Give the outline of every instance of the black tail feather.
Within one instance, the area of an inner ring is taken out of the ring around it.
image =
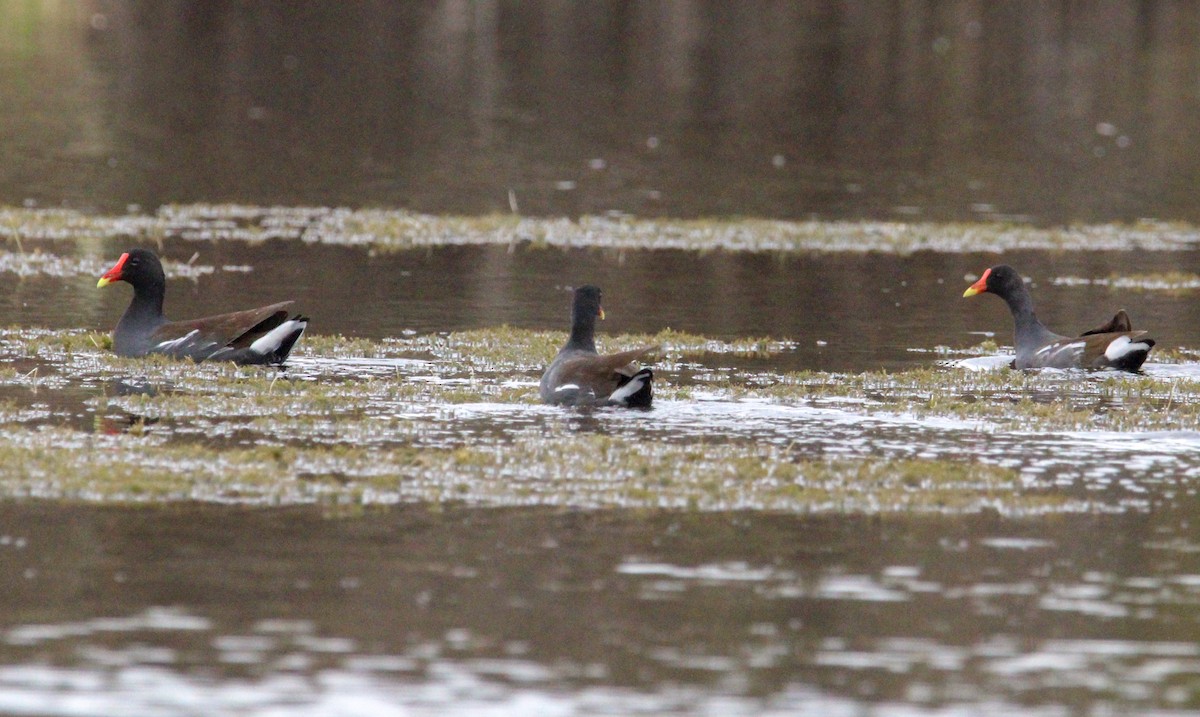
[[[653,373],[650,368],[644,368],[629,376],[620,375],[618,388],[609,399],[613,404],[636,408],[649,408],[652,404],[652,393]],[[630,384],[635,382],[640,384],[632,393],[628,393]]]

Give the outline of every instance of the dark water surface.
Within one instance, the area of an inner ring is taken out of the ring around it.
[[[1039,434],[915,416],[864,416],[851,406],[698,400],[663,402],[650,414],[606,413],[583,418],[528,404],[370,405],[359,409],[392,420],[371,445],[504,446],[519,436],[570,428],[655,442],[775,444],[808,458],[970,460],[1018,471],[1023,492],[1059,494],[1084,511],[1014,519],[993,514],[904,516],[494,508],[417,504],[366,509],[259,508],[182,503],[132,509],[25,502],[0,503],[0,712],[43,715],[661,715],[1189,715],[1200,708],[1195,676],[1200,673],[1200,542],[1195,519],[1200,452],[1194,430],[1148,434],[1076,431]],[[608,332],[654,332],[666,326],[730,338],[761,335],[795,338],[797,348],[767,358],[705,357],[700,367],[659,371],[659,381],[696,386],[726,365],[768,380],[780,370],[910,368],[934,364],[937,345],[966,346],[994,331],[1007,344],[1012,320],[996,298],[961,299],[967,277],[996,259],[985,255],[772,255],[473,247],[383,254],[293,242],[168,244],[169,257],[216,266],[252,267],[171,281],[168,309],[180,317],[291,296],[314,318],[313,331],[375,337],[497,326],[562,329],[568,309],[564,278],[585,277],[607,288]],[[1195,309],[1185,296],[1058,283],[1054,279],[1197,270],[1194,253],[1021,253],[1010,260],[1034,269],[1034,290],[1051,325],[1083,329],[1123,306],[1168,345],[1194,346]],[[126,430],[106,373],[20,357],[18,371],[38,371],[45,385],[6,388],[3,398],[28,409],[19,423],[106,434]],[[107,329],[128,301],[128,286],[96,290],[94,277],[39,277],[0,283],[0,300],[15,324]],[[266,435],[244,416],[181,416],[140,425],[146,436],[214,446],[344,441],[335,431],[311,435]],[[376,368],[307,357],[293,362],[293,381],[328,381]],[[454,375],[454,366],[381,364],[397,381]],[[1151,376],[1194,378],[1194,366],[1158,365]],[[78,249],[111,257],[121,247],[100,245]],[[400,426],[426,425],[415,438]],[[533,373],[495,380],[536,381]]]
[[[1011,318],[996,297],[960,298],[994,254],[800,254],[463,247],[389,253],[293,242],[167,240],[166,257],[216,267],[215,273],[170,282],[166,311],[178,319],[293,298],[314,332],[375,339],[497,326],[565,330],[570,286],[593,281],[606,289],[604,334],[653,333],[666,327],[723,339],[767,337],[795,343],[772,357],[704,356],[657,379],[696,390],[696,400],[663,401],[651,414],[605,413],[581,418],[527,403],[421,404],[400,400],[357,407],[382,427],[363,446],[449,449],[596,433],[659,443],[768,445],[804,459],[970,461],[1014,471],[1024,493],[1063,496],[1062,511],[1014,520],[992,514],[903,516],[494,508],[418,503],[329,516],[312,507],[274,509],[178,503],[131,509],[23,501],[0,502],[0,713],[31,715],[819,715],[823,717],[1200,715],[1200,536],[1197,531],[1198,432],[1028,431],[963,420],[872,414],[845,402],[729,400],[703,388],[730,372],[767,386],[781,371],[902,369],[933,365],[940,348],[1011,342]],[[60,205],[124,216],[184,202],[383,207],[461,214],[813,217],[1034,222],[1199,220],[1200,6],[1186,3],[662,2],[460,1],[387,3],[0,1],[0,204]],[[82,445],[231,447],[348,444],[335,419],[306,433],[264,430],[250,413],[144,416],[128,413],[111,375],[82,356],[32,357],[14,340],[0,362],[30,379],[6,383],[0,399],[15,406],[14,429],[66,429]],[[1061,281],[1200,272],[1198,252],[1019,252],[1002,257],[1031,276],[1041,318],[1063,334],[1094,327],[1123,307],[1166,348],[1197,346],[1200,310],[1192,292],[1172,294]],[[128,301],[128,286],[96,290],[96,277],[2,274],[0,317],[17,327],[110,330]],[[460,380],[456,366],[303,358],[291,368],[293,381]],[[109,264],[127,245],[90,238],[43,247],[75,260]],[[1152,365],[1147,373],[1161,381],[1196,379],[1196,364]],[[484,377],[534,388],[536,373]],[[1097,413],[1110,409],[1102,395],[1077,393]],[[390,498],[412,499],[401,480]]]
[[[1200,6],[1190,3],[1146,2],[924,2],[846,1],[730,3],[722,0],[683,0],[670,3],[513,1],[302,4],[283,1],[137,3],[103,0],[72,3],[0,1],[0,201],[111,210],[192,201],[404,207],[422,211],[472,214],[510,209],[509,190],[521,212],[570,216],[618,211],[644,215],[1002,219],[1050,223],[1158,218],[1200,221],[1197,191],[1200,48],[1194,41]]]
[[[604,287],[607,318],[599,327],[602,334],[653,333],[668,328],[725,339],[760,337],[794,340],[795,348],[772,358],[766,368],[858,371],[930,364],[935,346],[974,346],[990,332],[1001,346],[1012,343],[1012,321],[1004,304],[990,295],[963,300],[962,290],[998,258],[993,255],[922,253],[907,257],[873,254],[780,255],[720,252],[705,254],[677,251],[630,252],[490,247],[458,247],[374,255],[360,250],[285,242],[263,244],[187,242],[169,244],[165,256],[185,263],[196,251],[198,264],[252,268],[170,280],[165,309],[169,317],[182,319],[291,298],[312,319],[311,332],[373,338],[510,325],[521,328],[567,331],[571,286],[591,282]],[[1106,252],[1074,253],[1016,252],[1004,257],[1029,275],[1042,320],[1066,334],[1102,324],[1120,307],[1128,310],[1139,328],[1150,328],[1163,346],[1193,346],[1200,326],[1200,307],[1185,294],[1054,283],[1063,278],[1103,279],[1170,272],[1200,273],[1200,255],[1193,252]],[[129,301],[130,289],[122,283],[98,291],[93,277],[36,277],[0,282],[0,306],[11,324],[110,331]],[[115,257],[127,246],[114,243],[101,256]]]
[[[1011,521],[985,515],[957,518],[812,518],[744,513],[695,515],[413,506],[327,518],[310,509],[256,510],[180,505],[163,509],[61,508],[34,503],[0,506],[0,711],[12,714],[398,715],[741,714],[868,715],[1193,714],[1200,634],[1195,615],[1200,593],[1199,535],[1185,513]]]

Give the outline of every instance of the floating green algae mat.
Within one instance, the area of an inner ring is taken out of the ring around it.
[[[846,511],[865,512],[931,511],[950,512],[991,508],[1027,513],[1081,508],[1079,503],[1049,492],[1023,492],[1016,471],[981,464],[928,461],[797,461],[780,449],[756,450],[746,446],[685,446],[657,445],[598,435],[526,437],[506,445],[444,449],[393,448],[373,450],[343,446],[230,448],[216,451],[202,443],[187,445],[157,444],[132,436],[92,436],[58,429],[7,431],[0,441],[0,457],[6,468],[0,480],[0,491],[4,496],[127,502],[202,500],[274,504],[317,502],[354,505],[403,501],[445,501],[495,505],[539,504],[584,507],[739,509],[810,512]]]
[[[1099,278],[1090,278],[1070,276],[1054,278],[1051,283],[1058,285],[1079,286],[1103,286],[1113,291],[1159,292],[1172,296],[1186,296],[1200,289],[1200,275],[1177,271],[1167,271],[1148,274],[1134,274],[1125,276],[1115,275]]]
[[[788,342],[763,339],[729,342],[675,332],[606,338],[611,348],[652,341],[664,346],[656,365],[658,407],[648,412],[608,409],[581,411],[541,406],[535,386],[541,368],[564,338],[561,333],[503,328],[372,341],[326,336],[306,337],[287,371],[151,359],[120,359],[105,350],[107,337],[78,331],[0,330],[0,466],[0,496],[124,502],[200,500],[270,503],[318,502],[346,506],[409,501],[448,501],[487,505],[772,510],[794,512],[956,512],[992,509],[1008,514],[1149,508],[1154,502],[1136,494],[1150,483],[1200,473],[1198,449],[1160,439],[1200,429],[1200,381],[1193,377],[969,369],[954,363],[898,372],[836,373],[708,370],[705,362],[730,354],[767,357],[790,350]],[[1156,442],[1152,452],[1125,443],[1141,435]]]
[[[306,335],[288,371],[175,361],[159,356],[124,360],[106,352],[109,336],[85,332],[0,329],[0,352],[42,359],[45,367],[27,372],[15,366],[0,371],[0,385],[53,386],[63,382],[67,373],[104,379],[131,374],[157,395],[106,396],[102,400],[161,417],[212,409],[224,416],[364,411],[379,401],[418,401],[428,403],[494,402],[537,405],[536,384],[541,369],[565,339],[563,333],[501,328],[378,340]],[[987,420],[997,427],[1019,426],[1040,430],[1169,430],[1200,427],[1200,376],[1163,378],[1119,372],[1025,372],[1006,369],[966,370],[947,362],[897,372],[871,371],[856,373],[687,370],[686,380],[672,380],[671,372],[713,355],[768,356],[789,350],[790,342],[764,339],[719,340],[668,330],[658,334],[610,337],[602,341],[602,349],[653,343],[663,347],[652,363],[660,373],[655,395],[665,400],[688,400],[700,393],[725,400],[761,400],[784,404],[806,403],[851,406],[867,415],[880,412]],[[342,376],[305,377],[306,360],[323,361],[322,369]],[[354,364],[361,359],[379,359],[371,371]],[[979,346],[956,353],[977,354]]]
[[[1189,225],[1147,221],[1128,225],[1103,225],[1050,228],[994,223],[945,224],[862,221],[782,221],[744,218],[699,220],[637,219],[626,217],[586,216],[575,219],[492,215],[476,217],[435,216],[394,209],[356,209],[313,207],[269,207],[199,204],[164,206],[153,215],[97,216],[64,209],[0,208],[0,241],[26,249],[38,241],[115,239],[146,244],[159,244],[165,240],[258,242],[279,239],[389,251],[459,245],[528,245],[565,248],[592,247],[627,250],[666,249],[697,251],[806,252],[880,252],[904,255],[921,251],[1002,253],[1020,249],[1068,251],[1134,250],[1171,251],[1193,249],[1200,241],[1200,229]]]

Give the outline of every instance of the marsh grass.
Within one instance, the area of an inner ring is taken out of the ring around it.
[[[1200,289],[1200,275],[1178,271],[1124,275],[1113,274],[1105,278],[1061,277],[1054,279],[1053,283],[1075,286],[1084,285],[1104,286],[1111,291],[1159,292],[1170,296],[1181,297],[1189,295]]]
[[[591,507],[682,508],[706,510],[747,509],[796,512],[955,512],[987,508],[1022,513],[1082,508],[1080,502],[1049,491],[1024,490],[1014,470],[968,462],[907,460],[822,461],[802,459],[783,448],[728,444],[694,446],[632,442],[605,435],[524,435],[503,446],[465,446],[437,449],[409,446],[369,449],[347,445],[229,447],[217,451],[203,443],[154,442],[135,435],[84,435],[62,429],[7,430],[0,440],[0,459],[7,468],[0,477],[0,491],[9,497],[118,502],[154,502],[180,500],[230,501],[263,504],[322,502],[351,505],[405,501],[449,501],[501,505],[543,504]]]
[[[693,251],[808,252],[879,252],[905,255],[920,251],[1005,253],[1020,249],[1064,251],[1133,250],[1171,251],[1191,249],[1200,241],[1200,229],[1186,224],[1144,221],[1131,224],[1046,228],[1000,223],[945,223],[782,221],[743,218],[680,220],[584,216],[576,220],[535,218],[504,214],[480,216],[434,216],[399,210],[193,204],[164,206],[152,215],[96,216],[65,209],[0,208],[0,240],[22,253],[39,242],[114,239],[160,245],[168,238],[190,241],[237,241],[255,243],[276,239],[359,247],[376,252],[459,245],[488,245],[544,247],[592,247],[625,250],[668,249]]]
[[[755,440],[752,430],[733,437],[720,424],[679,438],[658,429],[654,414],[603,409],[590,413],[540,406],[535,389],[540,370],[564,339],[564,334],[502,328],[374,341],[308,336],[287,371],[174,361],[159,357],[123,360],[103,349],[103,337],[81,331],[0,330],[1,372],[0,493],[8,496],[107,501],[211,500],[262,503],[303,502],[355,505],[412,500],[512,504],[877,512],[997,510],[1008,513],[1095,509],[1093,502],[1046,487],[1024,486],[1017,470],[945,451],[947,458],[824,458],[794,444]],[[730,342],[668,331],[654,336],[617,336],[604,339],[612,348],[658,342],[659,401],[712,401],[835,408],[857,421],[881,416],[947,420],[984,432],[1155,431],[1200,429],[1200,381],[1107,373],[980,371],[937,365],[903,371],[851,373],[706,371],[705,361],[730,353],[769,356],[788,350],[788,343],[764,339]],[[42,407],[61,400],[87,420],[66,420]],[[350,359],[374,358],[380,370],[362,372]]]

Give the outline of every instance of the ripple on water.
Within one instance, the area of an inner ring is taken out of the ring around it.
[[[340,378],[363,378],[386,377],[411,374],[417,371],[428,370],[430,361],[419,359],[388,357],[341,357],[335,358],[311,356],[296,356],[289,360],[287,366],[288,375],[299,380],[320,380],[333,377]]]
[[[15,622],[0,630],[5,658],[0,667],[0,712],[48,715],[383,715],[794,714],[972,715],[1101,714],[1118,698],[1124,714],[1186,714],[1200,657],[1191,615],[1200,601],[1194,534],[1186,525],[1100,516],[1016,521],[995,517],[803,518],[749,513],[481,510],[415,506],[332,520],[299,511],[202,511],[197,514],[90,508],[73,524],[34,519],[12,528],[41,554],[64,557],[22,593]],[[81,555],[92,556],[97,525],[109,536],[98,575],[118,564],[129,579],[108,589],[94,580],[102,601],[175,596],[181,580],[212,589],[201,607],[154,607],[58,621],[34,616],[88,614],[75,596]],[[165,581],[160,569],[177,563],[164,552],[187,561],[188,575]],[[281,585],[288,599],[261,600],[271,585]],[[1139,556],[1137,534],[1152,538]]]

